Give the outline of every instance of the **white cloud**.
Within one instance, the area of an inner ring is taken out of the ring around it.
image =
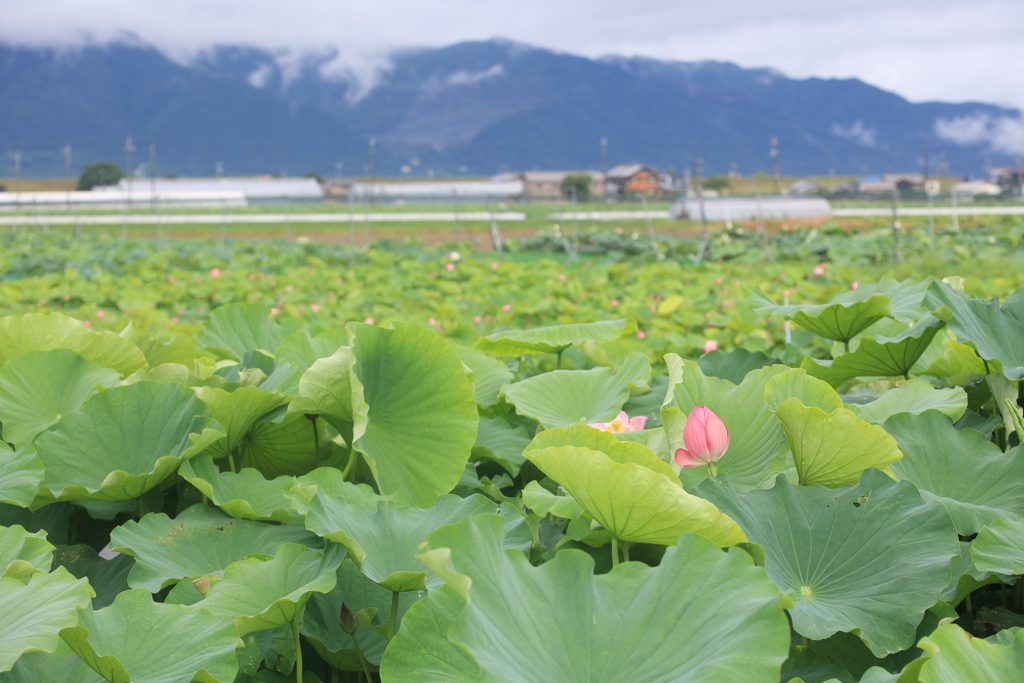
[[[867,128],[862,121],[858,120],[852,124],[845,126],[837,123],[832,125],[831,132],[839,137],[856,142],[856,143],[866,147],[874,147],[876,143],[878,131],[876,128]]]
[[[497,64],[487,69],[477,72],[471,72],[463,70],[456,71],[448,76],[446,83],[451,86],[468,85],[472,85],[494,77],[504,75],[504,66],[501,64]]]
[[[941,138],[962,145],[972,145],[987,144],[992,151],[1007,154],[1024,154],[1024,117],[992,116],[984,112],[977,112],[968,116],[937,120],[934,126],[935,134]]]
[[[984,101],[1024,106],[1024,89],[1006,85],[1024,81],[1024,60],[1019,59],[1024,2],[1017,0],[860,0],[856,3],[810,2],[803,0],[725,0],[713,3],[650,0],[634,5],[616,0],[440,0],[292,0],[284,6],[277,0],[89,0],[6,0],[0,25],[0,41],[37,45],[100,43],[129,32],[182,60],[211,45],[221,43],[253,44],[293,54],[337,52],[329,71],[368,84],[386,70],[388,51],[401,47],[436,46],[497,36],[593,57],[609,54],[642,55],[665,59],[734,61],[744,66],[771,66],[793,77],[857,77],[917,100]]]

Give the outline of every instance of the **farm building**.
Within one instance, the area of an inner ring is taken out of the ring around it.
[[[664,192],[658,170],[642,164],[623,164],[611,168],[606,175],[608,191],[624,195],[633,194],[641,194],[647,196],[659,196]]]
[[[523,197],[529,201],[546,200],[553,201],[562,197],[561,185],[566,176],[573,175],[586,175],[590,177],[589,189],[591,197],[599,198],[605,196],[605,176],[601,171],[584,170],[582,171],[529,171],[522,173]]]
[[[249,204],[270,203],[285,201],[300,203],[317,203],[323,201],[324,191],[314,178],[231,177],[216,177],[212,178],[134,178],[130,183],[132,191],[153,189],[158,194],[184,192],[224,192],[241,193]],[[105,186],[93,188],[93,192],[118,191],[127,191],[129,187],[129,179],[121,179],[117,186]]]

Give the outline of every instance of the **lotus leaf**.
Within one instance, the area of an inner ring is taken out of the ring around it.
[[[874,423],[883,423],[891,416],[901,413],[921,414],[929,410],[940,411],[955,421],[960,419],[966,411],[968,401],[966,393],[962,388],[936,389],[929,383],[923,380],[911,379],[899,387],[887,391],[869,403],[848,405],[848,408],[864,421]]]
[[[583,514],[584,508],[570,496],[552,493],[535,481],[531,481],[524,487],[522,495],[524,503],[538,515],[545,515],[549,514],[571,520],[579,518]]]
[[[361,388],[363,407],[356,411],[356,446],[367,458],[382,493],[400,492],[409,496],[416,505],[428,508],[439,495],[449,492],[457,485],[475,442],[478,417],[472,386],[454,349],[437,334],[412,324],[396,323],[394,329],[384,329],[360,323],[350,323],[348,327],[353,339],[352,350],[356,360],[352,370]]]
[[[788,626],[781,610],[784,598],[744,551],[722,552],[705,539],[688,534],[666,552],[658,567],[626,562],[605,575],[595,576],[593,558],[578,550],[565,550],[540,567],[532,567],[524,553],[503,549],[501,518],[482,514],[436,531],[428,541],[428,550],[420,557],[468,602],[447,632],[449,640],[466,649],[480,665],[480,682],[524,683],[593,680],[649,683],[654,681],[776,683],[789,646]],[[404,650],[384,664],[399,669],[437,666],[433,655]],[[425,619],[429,638],[437,627]],[[516,595],[514,606],[507,596]]]
[[[281,526],[232,518],[217,510],[196,504],[172,519],[163,513],[146,515],[139,521],[129,521],[111,532],[110,549],[134,556],[137,562],[129,574],[129,585],[155,592],[182,579],[220,573],[232,563],[252,555],[272,555],[283,543],[299,543],[318,548],[322,542],[316,536],[297,526],[291,525]]]
[[[86,578],[95,592],[92,602],[92,609],[101,609],[112,603],[117,595],[128,589],[128,575],[135,563],[134,558],[126,554],[119,554],[109,559],[105,559],[91,546],[80,544],[72,546],[58,546],[53,553],[53,567],[62,566],[77,578]]]
[[[74,626],[78,621],[82,610],[88,606],[93,593],[86,579],[76,579],[65,569],[61,567],[49,573],[36,573],[29,576],[25,581],[13,578],[0,578],[0,614],[4,615],[0,622],[0,672],[8,671],[23,653],[33,651],[52,653],[58,648],[61,629]]]
[[[280,394],[250,386],[239,388],[231,392],[216,388],[200,387],[194,392],[208,407],[215,420],[224,428],[226,437],[208,451],[217,459],[239,451],[260,419],[286,403],[288,398]]]
[[[32,351],[13,358],[0,368],[0,421],[3,425],[3,440],[14,443],[31,442],[38,433],[52,426],[65,414],[77,411],[96,389],[115,386],[120,378],[116,371],[86,360],[72,351],[65,349],[55,349],[47,351]]]
[[[513,374],[506,364],[478,350],[457,345],[456,350],[461,361],[473,371],[475,377],[474,386],[475,399],[478,406],[487,407],[493,405],[499,401],[499,393],[503,385],[512,381]]]
[[[261,521],[274,521],[286,524],[298,521],[300,516],[295,513],[288,495],[297,482],[293,476],[283,475],[268,481],[258,470],[244,467],[239,473],[221,472],[210,455],[204,453],[185,462],[179,470],[180,475],[199,490],[217,506],[234,518]]]
[[[323,429],[323,424],[315,425],[302,414],[289,414],[279,415],[275,412],[272,416],[281,417],[281,421],[265,420],[257,421],[242,440],[237,452],[236,465],[240,471],[245,468],[253,468],[267,478],[308,473],[329,457],[330,441],[324,437],[319,438],[320,451],[317,450],[317,440],[314,436],[314,428]],[[225,451],[216,448],[211,452],[216,458]]]
[[[302,329],[284,339],[277,348],[275,354],[275,359],[278,364],[287,362],[303,372],[313,365],[316,360],[331,356],[342,346],[347,345],[349,337],[345,328],[327,330],[313,337],[308,330]]]
[[[511,425],[505,418],[490,418],[481,416],[479,424],[476,441],[472,452],[474,458],[485,459],[498,463],[512,476],[517,476],[525,460],[522,455],[523,451],[530,442],[529,434],[524,427]]]
[[[860,281],[857,290],[842,292],[831,298],[833,302],[850,303],[863,300],[877,294],[882,294],[889,297],[892,303],[891,316],[898,321],[909,325],[921,319],[927,312],[923,306],[923,301],[931,280],[926,279],[918,283],[912,280],[898,281],[888,276],[883,276],[877,283]]]
[[[804,369],[792,369],[772,377],[765,386],[765,402],[772,411],[776,411],[783,402],[791,398],[798,398],[803,405],[817,407],[827,413],[833,412],[844,406],[842,399],[838,393],[827,383],[810,375]]]
[[[727,353],[722,351],[714,350],[702,356],[697,363],[706,377],[714,377],[727,380],[733,384],[740,385],[749,372],[779,362],[758,351],[753,352],[743,348],[737,348]]]
[[[325,538],[344,545],[355,562],[368,577],[391,591],[414,591],[435,588],[440,582],[416,558],[417,548],[435,529],[473,515],[496,510],[494,503],[478,493],[465,499],[452,495],[441,496],[431,508],[425,510],[393,501],[379,501],[374,508],[348,502],[349,496],[360,496],[353,485],[348,485],[346,495],[336,496],[316,495],[310,502],[306,520],[307,528]]]
[[[224,571],[224,579],[213,585],[205,599],[186,608],[194,612],[204,610],[216,616],[233,620],[240,636],[257,631],[278,627],[292,623],[301,612],[312,593],[327,593],[335,586],[337,569],[344,558],[344,551],[340,546],[329,544],[323,552],[293,543],[285,543],[280,546],[272,558],[249,557],[230,564]]]
[[[925,305],[934,308],[945,306],[949,312],[947,323],[960,342],[971,342],[981,358],[987,361],[999,361],[1002,366],[1002,373],[1012,381],[1024,380],[1024,348],[1020,343],[1024,329],[1024,291],[1016,290],[1001,307],[997,299],[987,300],[975,299],[943,282],[932,282],[925,298]]]
[[[846,343],[875,323],[892,315],[892,301],[886,294],[875,294],[866,299],[848,302],[840,302],[816,305],[777,305],[758,292],[750,292],[749,303],[755,311],[766,317],[770,316],[794,321],[805,329],[828,339]]]
[[[352,404],[352,388],[350,378],[351,369],[354,358],[349,347],[340,347],[332,355],[318,359],[303,373],[298,386],[298,395],[289,406],[289,412],[320,415],[337,429],[350,442],[354,420]]]
[[[632,442],[622,442],[615,438],[614,434],[606,432],[584,425],[574,425],[568,429],[562,428],[540,432],[537,436],[524,450],[524,456],[528,458],[532,453],[548,448],[570,446],[582,447],[602,452],[613,461],[620,464],[633,463],[652,470],[669,478],[674,483],[681,485],[674,469],[643,444]]]
[[[590,341],[595,342],[613,341],[636,331],[637,326],[635,320],[629,318],[589,323],[578,323],[536,328],[525,330],[508,330],[483,337],[476,342],[475,348],[497,356],[516,356],[532,353],[552,353],[559,354],[572,345]]]
[[[84,500],[116,501],[137,498],[160,483],[177,469],[182,462],[223,437],[205,405],[187,388],[180,385],[142,382],[105,390],[88,401],[81,411],[63,416],[54,429],[40,435],[36,442],[36,448],[45,470],[43,485],[59,500]]]
[[[992,522],[980,531],[971,548],[971,556],[974,564],[978,570],[1011,575],[1024,574],[1024,518],[1011,519],[1003,517]]]
[[[54,654],[36,651],[30,651],[21,656],[10,671],[0,674],[0,683],[104,683],[105,679],[90,668],[81,658],[73,654]]]
[[[896,441],[904,457],[891,465],[892,469],[900,479],[910,481],[918,487],[925,499],[934,499],[945,507],[960,535],[967,536],[977,533],[986,525],[1002,517],[1018,518],[1024,516],[1024,458],[1019,447],[1004,453],[981,434],[971,429],[955,429],[949,417],[933,409],[918,415],[902,413],[889,418],[883,426]]]
[[[46,351],[56,349],[68,349],[82,357],[103,367],[112,368],[122,375],[127,375],[147,366],[146,360],[141,350],[129,341],[112,332],[91,332],[80,321],[59,313],[33,313],[25,315],[0,318],[0,366],[22,354],[32,351]]]
[[[936,502],[926,502],[910,482],[896,482],[878,470],[867,470],[856,485],[834,490],[821,486],[793,486],[781,475],[774,488],[739,494],[719,478],[704,481],[698,490],[738,523],[749,540],[764,547],[767,572],[782,590],[794,593],[797,603],[791,614],[795,631],[811,639],[823,639],[839,631],[856,631],[878,658],[913,646],[916,627],[949,583],[949,562],[960,550],[953,523]]]
[[[920,647],[930,654],[921,667],[919,677],[920,683],[1009,683],[1018,680],[1024,668],[1024,632],[1018,632],[1011,645],[994,644],[972,636],[955,624],[950,624],[941,627],[921,641]]]
[[[143,590],[129,590],[120,594],[110,606],[96,611],[88,610],[81,615],[78,625],[64,629],[60,634],[70,648],[94,670],[110,682],[157,683],[233,683],[237,670],[235,649],[239,642],[232,622],[201,611],[190,613],[178,605],[167,605],[154,602],[151,594]]]
[[[279,325],[270,318],[270,309],[262,304],[233,303],[215,308],[195,339],[196,343],[203,347],[215,350],[228,359],[239,361],[248,353],[256,350],[270,352],[276,350],[283,340],[284,336]]]
[[[0,578],[19,578],[40,572],[48,572],[53,562],[53,554],[54,546],[46,540],[46,533],[42,531],[33,533],[28,532],[18,524],[10,527],[0,526]]]
[[[29,507],[35,497],[38,487],[44,476],[44,471],[42,463],[33,446],[25,444],[14,451],[6,451],[0,446],[0,505],[10,504],[22,507]],[[0,524],[5,523],[0,518]]]

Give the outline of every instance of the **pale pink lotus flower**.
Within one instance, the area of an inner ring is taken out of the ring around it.
[[[609,304],[613,307],[618,307],[620,302],[617,300],[612,300]]]
[[[275,308],[271,308],[270,313],[271,316],[275,316],[279,314],[280,312],[279,308],[273,307]]]
[[[639,339],[643,339],[646,335],[646,333],[642,330],[638,329],[636,333],[636,334]]]
[[[498,270],[499,264],[496,262],[492,262],[490,265],[492,269],[496,270],[497,268]]]
[[[790,290],[788,289],[784,290],[783,289],[782,296],[788,298],[790,295]]]
[[[167,280],[169,284],[174,284],[176,280],[175,276],[168,276]]]
[[[373,317],[367,317],[364,322],[369,325],[373,325],[375,321]]]
[[[455,264],[450,262],[445,265],[447,271],[452,272],[455,270]]]
[[[428,321],[428,323],[432,326],[437,326],[438,322],[435,318],[431,317]]]
[[[681,467],[696,467],[702,465],[708,465],[713,477],[716,473],[714,464],[723,456],[729,447],[730,439],[729,430],[719,416],[705,406],[696,406],[690,413],[685,424],[683,436],[686,448],[678,448],[674,455],[675,463]]]
[[[85,320],[87,321],[83,321],[83,326],[87,328],[91,328],[93,326],[92,325],[91,321]]]
[[[221,270],[218,268],[212,268],[210,271],[210,276],[214,278],[218,278],[221,274]]]
[[[855,291],[858,289],[859,283],[858,281],[853,281],[851,284],[851,290]]]
[[[482,320],[481,316],[478,315],[474,317],[474,323],[476,323],[478,324],[482,322]]]
[[[816,266],[813,270],[813,274],[816,276],[820,277],[824,275],[825,271],[824,267],[820,266]]]
[[[250,274],[249,273],[248,278],[250,281],[255,281],[256,277],[255,274]]]
[[[311,304],[310,306],[310,310],[314,312],[318,312],[322,309],[319,305],[315,304]]]
[[[502,306],[502,311],[505,312],[509,312],[511,309],[510,305],[506,304]]]
[[[717,340],[707,340],[703,346],[702,350],[705,354],[718,349],[718,344]]]
[[[172,318],[172,322],[176,324],[180,323],[180,317],[176,316]]]
[[[624,410],[615,419],[610,422],[604,423],[592,423],[588,425],[598,430],[615,433],[619,433],[643,430],[648,418],[645,416],[638,416],[630,418]]]
[[[102,320],[105,316],[105,312],[101,310],[96,312],[96,314],[95,314],[97,318]]]

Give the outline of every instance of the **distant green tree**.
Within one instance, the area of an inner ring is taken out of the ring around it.
[[[572,196],[572,189],[576,188],[576,196],[578,201],[587,201],[590,197],[590,190],[591,176],[587,174],[569,174],[564,177],[561,183],[561,192],[564,197],[568,198]]]
[[[314,171],[306,173],[304,177],[309,178],[315,179],[318,183],[324,183],[324,177],[320,174]]]
[[[711,176],[703,180],[702,185],[704,189],[719,191],[731,188],[731,181],[728,176],[720,175],[715,176]]]
[[[88,191],[97,186],[116,185],[125,175],[121,168],[112,162],[101,162],[85,166],[77,181],[76,190],[81,191]]]

